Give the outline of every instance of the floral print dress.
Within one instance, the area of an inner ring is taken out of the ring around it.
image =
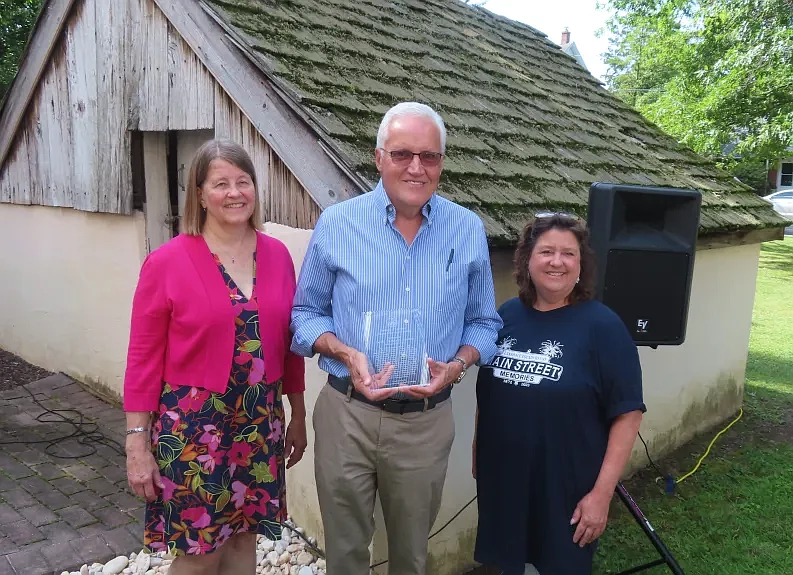
[[[212,254],[227,286],[235,313],[235,348],[227,390],[221,394],[194,387],[164,384],[152,437],[152,448],[159,466],[164,487],[154,502],[147,504],[144,544],[152,552],[168,550],[174,555],[211,553],[235,533],[254,532],[275,540],[280,537],[281,523],[286,517],[282,382],[267,383],[259,333],[258,308],[254,254],[254,282],[250,300],[240,291],[217,257]]]

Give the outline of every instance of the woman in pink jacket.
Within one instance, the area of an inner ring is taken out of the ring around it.
[[[285,470],[301,459],[306,443],[303,359],[290,352],[289,318],[295,287],[294,265],[284,244],[259,232],[261,216],[254,165],[242,147],[226,140],[212,140],[199,149],[191,166],[181,235],[151,253],[144,262],[134,298],[123,405],[127,414],[127,472],[132,491],[147,500],[144,542],[150,551],[168,550],[177,556],[168,573],[198,575],[255,574],[256,533],[277,539],[286,515]],[[286,431],[282,395],[288,396],[292,414]]]

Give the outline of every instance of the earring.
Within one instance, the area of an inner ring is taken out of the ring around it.
[[[581,277],[577,278],[575,283],[578,284],[580,282],[580,278]]]

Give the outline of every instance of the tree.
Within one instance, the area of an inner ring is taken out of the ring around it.
[[[747,183],[759,185],[763,179],[761,166],[768,160],[775,161],[793,144],[793,0],[608,0],[610,46],[605,58],[609,68],[607,79],[610,89],[650,120],[697,152],[717,158],[735,174],[754,174]]]
[[[0,0],[0,100],[4,96],[16,74],[20,60],[30,33],[39,11],[42,0]]]

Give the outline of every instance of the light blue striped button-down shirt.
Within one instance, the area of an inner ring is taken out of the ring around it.
[[[418,309],[424,317],[428,356],[438,361],[449,362],[461,345],[471,345],[480,352],[480,364],[489,363],[496,351],[496,341],[502,322],[496,311],[493,282],[486,238],[483,223],[474,213],[435,194],[423,208],[423,223],[410,247],[395,226],[395,209],[380,182],[373,191],[327,208],[317,222],[301,270],[292,312],[293,352],[308,357],[314,354],[313,345],[320,335],[331,331],[343,343],[359,349],[364,312],[399,309]],[[337,377],[349,376],[344,363],[322,355],[319,364],[320,368]]]

